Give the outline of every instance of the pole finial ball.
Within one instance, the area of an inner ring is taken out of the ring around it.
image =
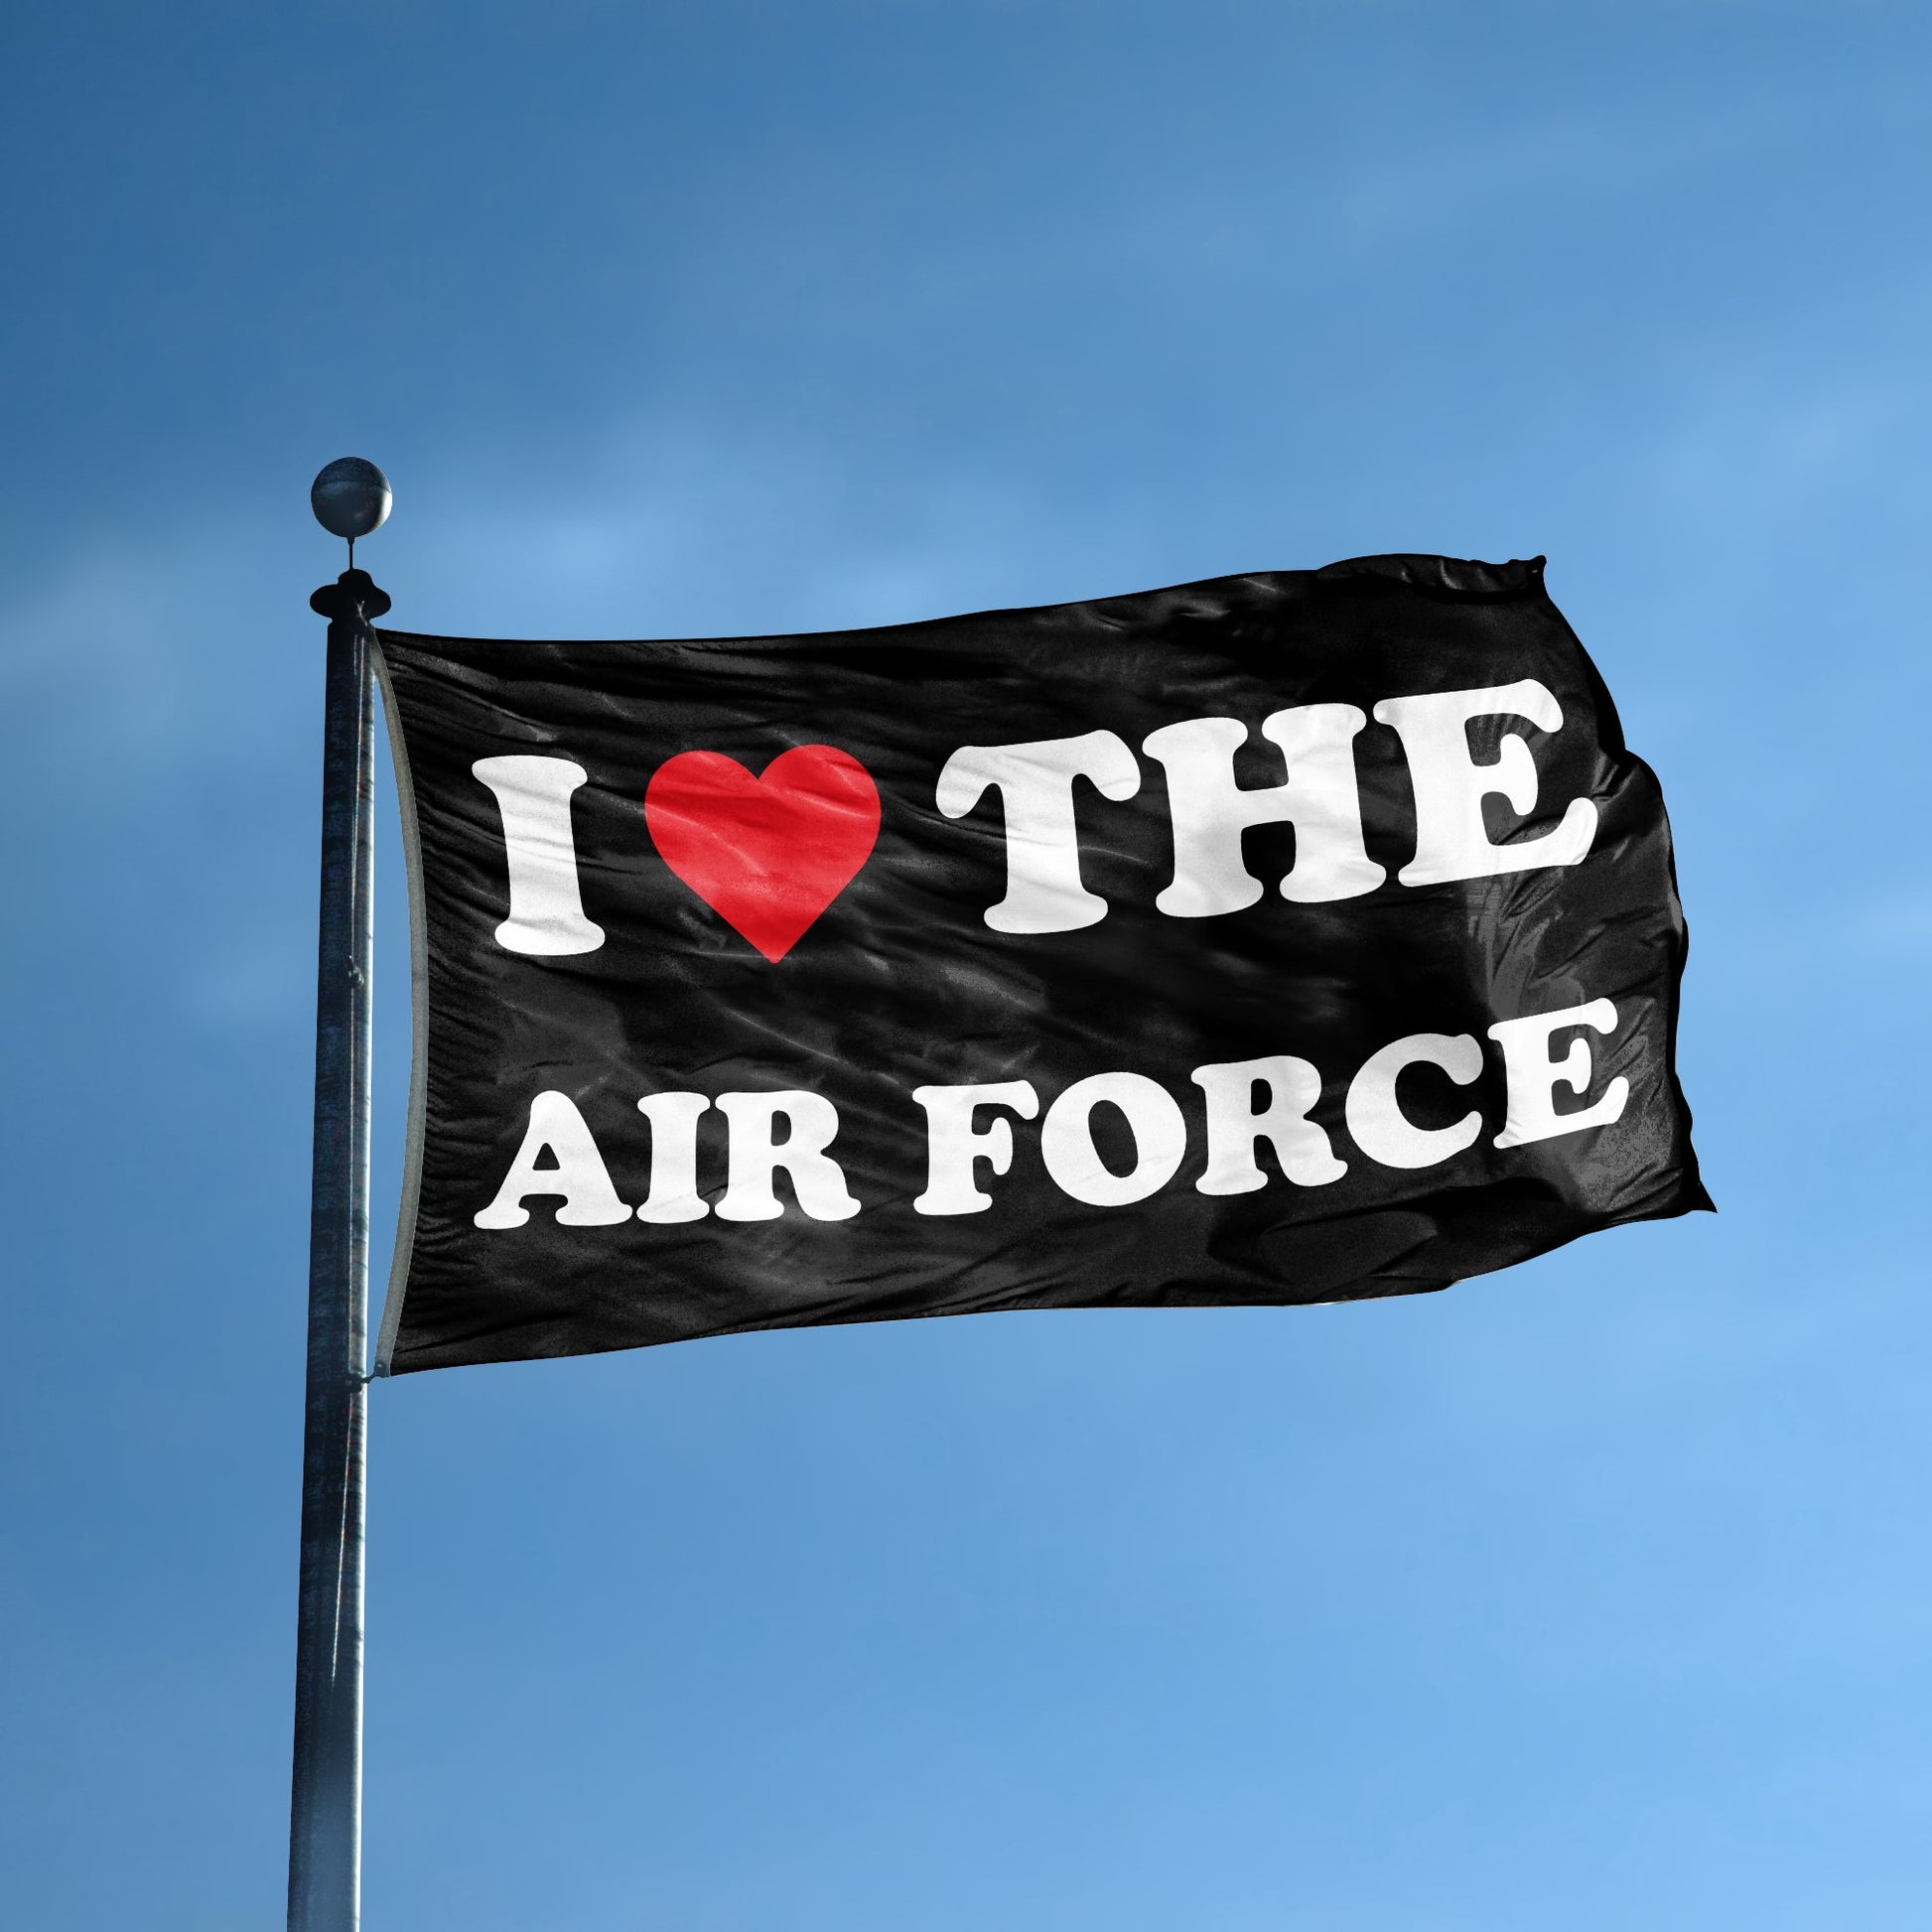
[[[312,508],[319,523],[332,534],[351,541],[372,532],[388,518],[392,504],[392,491],[385,474],[373,464],[361,458],[345,457],[328,464],[315,478],[311,491]]]

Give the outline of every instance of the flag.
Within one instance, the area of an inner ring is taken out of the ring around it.
[[[833,633],[673,641],[528,642],[378,633],[410,868],[417,1028],[405,1198],[378,1358],[384,1372],[604,1350],[771,1327],[1009,1310],[1317,1303],[1437,1289],[1610,1225],[1706,1208],[1673,1056],[1685,936],[1660,786],[1625,746],[1608,692],[1530,563],[1388,556],[1051,607]]]

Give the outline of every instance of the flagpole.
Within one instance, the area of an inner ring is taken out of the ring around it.
[[[312,608],[328,619],[309,1311],[288,1912],[289,1932],[355,1932],[359,1922],[372,931],[373,772],[372,621],[389,610],[389,598],[352,564],[354,538],[375,528],[388,513],[389,487],[375,467],[348,458],[323,471],[311,495],[319,521],[349,540],[351,568],[311,597]]]

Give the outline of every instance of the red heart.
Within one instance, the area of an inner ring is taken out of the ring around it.
[[[644,806],[649,833],[669,869],[770,962],[783,957],[865,864],[876,842],[882,812],[877,788],[863,764],[835,747],[812,745],[792,749],[773,759],[758,777],[730,757],[710,752],[681,753],[660,766],[647,785]]]

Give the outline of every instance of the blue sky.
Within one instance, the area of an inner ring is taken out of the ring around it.
[[[1439,1297],[1336,1310],[1046,1314],[742,1337],[621,1356],[414,1376],[374,1395],[366,1921],[449,1932],[1513,1932],[1923,1926],[1932,1890],[1925,1119],[1932,880],[1925,837],[1932,17],[1907,5],[940,4],[108,7],[81,3],[9,22],[0,619],[6,894],[0,939],[0,1184],[9,1346],[0,1360],[0,1867],[20,1925],[239,1932],[281,1911],[299,1451],[322,631],[305,599],[341,562],[304,501],[321,463],[355,451],[390,471],[398,511],[362,554],[408,627],[519,635],[723,633],[887,621],[1405,548],[1497,558],[1538,553],[1671,800],[1693,941],[1681,1056],[1718,1216],[1623,1230]],[[392,1200],[406,1057],[398,852],[384,824],[378,1161]]]

